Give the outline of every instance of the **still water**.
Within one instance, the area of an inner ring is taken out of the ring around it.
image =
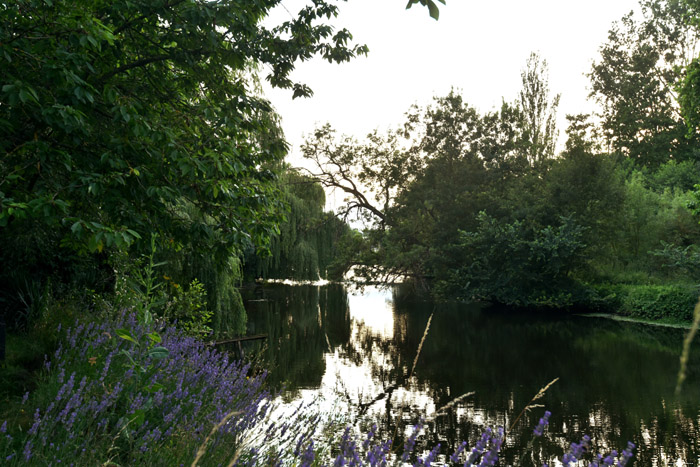
[[[427,427],[422,447],[440,444],[448,454],[464,439],[472,447],[486,427],[509,426],[541,387],[556,378],[560,378],[538,402],[546,406],[527,413],[508,435],[500,465],[516,463],[545,408],[552,412],[546,439],[538,440],[522,465],[555,464],[571,443],[588,433],[593,439],[593,451],[606,454],[613,449],[622,450],[629,439],[638,446],[633,466],[700,465],[700,342],[694,342],[683,394],[679,399],[673,395],[685,330],[562,314],[524,313],[472,305],[447,305],[416,301],[397,290],[366,288],[362,293],[336,284],[321,286],[264,285],[246,292],[250,334],[268,334],[267,345],[258,349],[271,372],[271,384],[285,388],[285,401],[314,400],[330,413],[342,413],[349,422],[375,420],[384,433],[400,433],[423,417]],[[430,314],[434,315],[413,375],[408,377]],[[475,393],[439,415],[435,414],[445,405],[466,392]]]

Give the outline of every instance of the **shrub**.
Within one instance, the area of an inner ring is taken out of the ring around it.
[[[592,286],[595,292],[586,305],[602,311],[653,320],[668,319],[688,322],[692,321],[694,305],[697,301],[698,291],[695,287],[683,285],[659,285],[606,284]]]

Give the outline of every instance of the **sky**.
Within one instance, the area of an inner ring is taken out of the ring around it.
[[[440,19],[436,21],[429,17],[427,8],[417,5],[405,10],[406,0],[351,0],[338,3],[340,14],[332,23],[337,28],[346,28],[353,34],[355,42],[369,46],[370,54],[339,65],[316,59],[298,64],[291,78],[308,84],[314,92],[313,98],[292,99],[290,91],[264,87],[264,93],[281,116],[283,129],[291,147],[289,163],[301,165],[300,145],[315,128],[328,122],[340,133],[360,138],[377,128],[381,131],[400,125],[411,104],[429,105],[434,96],[444,96],[453,88],[462,94],[466,102],[483,112],[499,107],[503,99],[514,101],[521,87],[520,74],[531,52],[536,52],[548,62],[550,92],[561,94],[558,118],[562,142],[566,124],[565,115],[595,111],[595,103],[588,99],[589,82],[586,76],[613,22],[632,10],[639,14],[638,0],[447,0],[447,5],[440,4]],[[303,0],[283,0],[282,6],[275,9],[267,20],[275,25],[288,19],[307,3]]]

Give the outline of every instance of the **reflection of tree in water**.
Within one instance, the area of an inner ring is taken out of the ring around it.
[[[325,369],[324,352],[349,340],[350,324],[347,295],[343,287],[339,285],[315,286],[301,285],[297,286],[265,285],[256,289],[248,295],[255,297],[245,301],[249,319],[249,334],[263,333],[269,335],[266,344],[263,348],[265,364],[270,368],[269,382],[274,387],[280,387],[283,382],[287,390],[293,392],[301,388],[316,388],[320,385]]]
[[[560,380],[547,393],[543,401],[553,413],[550,429],[561,454],[575,438],[587,433],[609,450],[624,447],[628,439],[645,446],[638,455],[639,465],[651,464],[653,458],[672,458],[697,459],[699,452],[697,441],[697,421],[700,402],[697,371],[699,359],[696,354],[686,390],[679,402],[673,396],[683,331],[606,320],[526,313],[452,305],[440,307],[436,313],[416,371],[416,385],[426,385],[438,408],[464,392],[475,391],[475,395],[455,411],[435,421],[436,439],[441,438],[452,444],[466,436],[472,444],[483,429],[483,423],[470,423],[476,419],[491,424],[507,425],[543,385],[558,376]],[[416,348],[431,308],[419,303],[397,302],[395,313],[407,320],[406,333],[394,335],[400,353],[409,353]],[[506,458],[512,458],[529,439],[534,425],[544,409],[538,409],[516,427],[504,452]],[[665,424],[663,429],[647,432],[645,444],[639,426]]]
[[[700,454],[698,431],[700,400],[700,354],[692,353],[684,394],[678,401],[673,392],[684,331],[607,320],[552,314],[528,313],[461,305],[428,304],[395,294],[392,339],[386,338],[363,322],[351,321],[346,291],[340,286],[311,287],[265,286],[261,296],[266,302],[247,302],[252,333],[270,334],[266,358],[273,363],[272,382],[288,381],[288,388],[318,388],[326,370],[324,356],[330,347],[343,364],[366,369],[372,379],[369,390],[357,392],[358,381],[344,381],[331,396],[347,400],[356,415],[374,417],[387,437],[398,431],[400,444],[404,426],[426,416],[430,430],[424,445],[442,443],[446,452],[463,439],[473,445],[486,426],[507,426],[538,390],[556,376],[560,378],[541,401],[552,413],[546,454],[558,457],[584,433],[593,436],[596,450],[623,449],[629,439],[639,446],[636,465],[650,465],[657,461],[681,459],[696,460]],[[545,408],[539,408],[526,415],[510,435],[503,452],[507,464],[512,463],[531,437],[532,429]],[[430,313],[435,314],[413,378],[406,381]],[[477,393],[446,412],[444,416],[434,417],[433,411],[469,390]],[[535,452],[542,453],[542,445],[535,444]],[[536,458],[540,465],[547,459]]]

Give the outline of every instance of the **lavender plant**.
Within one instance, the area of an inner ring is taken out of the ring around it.
[[[324,459],[315,452],[313,442],[309,443],[306,450],[292,464],[304,467],[311,466],[361,466],[376,467],[399,466],[427,467],[434,464],[469,467],[484,467],[498,465],[500,452],[505,440],[504,428],[486,428],[470,450],[465,442],[460,443],[454,452],[448,456],[440,455],[440,444],[426,453],[420,454],[416,452],[417,439],[423,428],[423,421],[415,425],[403,444],[403,448],[396,452],[392,451],[391,441],[384,441],[376,437],[377,426],[373,425],[368,431],[364,442],[354,441],[350,427],[346,428],[335,451],[336,455]],[[615,466],[626,467],[633,456],[635,446],[631,441],[621,455],[615,450],[606,456],[590,454],[591,438],[585,435],[579,443],[572,443],[569,450],[560,458],[561,464],[567,466],[589,465],[591,467]],[[547,411],[533,431],[534,438],[543,438],[551,413]]]
[[[3,423],[3,438],[0,442],[0,453],[8,465],[73,463],[77,465],[117,464],[128,465],[168,465],[191,461],[205,436],[215,424],[231,411],[238,414],[219,430],[207,453],[206,462],[222,463],[239,449],[244,434],[263,419],[269,407],[271,396],[264,388],[265,373],[252,374],[249,367],[170,327],[162,331],[162,345],[170,350],[168,358],[159,359],[146,353],[142,363],[149,370],[139,375],[140,367],[124,354],[133,354],[135,342],[115,336],[115,329],[129,329],[134,340],[140,342],[153,331],[138,321],[134,314],[127,314],[112,323],[80,325],[65,332],[64,342],[46,365],[45,379],[36,392],[25,397],[18,414]],[[30,421],[22,414],[32,414]]]

